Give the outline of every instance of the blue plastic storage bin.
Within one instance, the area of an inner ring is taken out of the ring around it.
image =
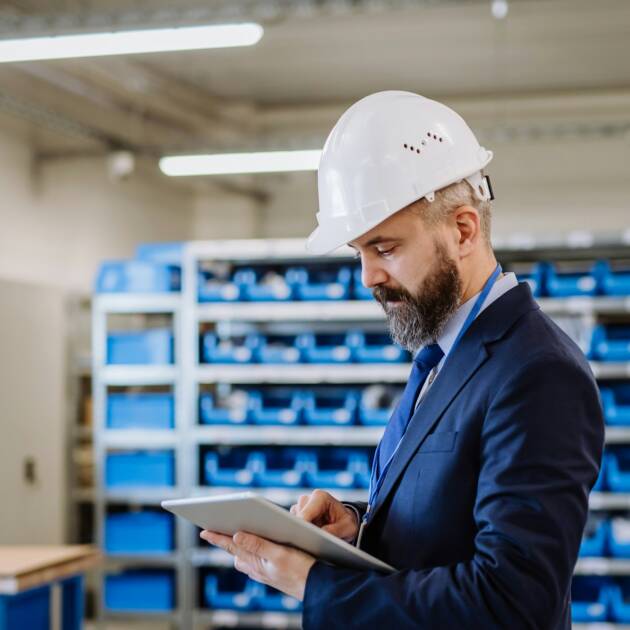
[[[261,343],[261,339],[260,335],[252,334],[222,338],[213,333],[209,332],[203,335],[202,340],[202,361],[208,363],[216,363],[239,364],[249,363],[255,360],[255,351]]]
[[[290,488],[298,487],[304,484],[305,472],[314,466],[314,454],[303,449],[284,448],[280,449],[268,449],[260,453],[260,467],[255,475],[256,484],[261,487]]]
[[[50,626],[50,585],[25,590],[14,595],[0,595],[0,628],[7,630],[19,629],[28,630],[48,630]]]
[[[199,419],[202,424],[213,425],[218,425],[233,424],[240,425],[248,422],[249,392],[242,390],[233,390],[228,398],[233,402],[228,403],[227,399],[223,399],[215,400],[215,396],[209,392],[202,393],[199,398]]]
[[[353,349],[353,355],[356,361],[362,363],[400,363],[410,360],[409,353],[396,344],[393,343],[390,336],[386,333],[364,333],[350,333],[348,336],[348,342]]]
[[[627,578],[621,578],[615,585],[610,587],[608,596],[612,619],[617,622],[626,624],[630,622],[630,580]]]
[[[125,486],[171,486],[175,484],[174,455],[173,451],[131,451],[123,452],[108,453],[106,457],[106,487],[111,488]]]
[[[606,621],[609,615],[610,609],[610,594],[611,582],[606,578],[583,576],[574,576],[571,589],[572,595],[572,619],[574,622],[583,623]]]
[[[358,401],[358,393],[353,391],[347,392],[340,390],[325,390],[314,392],[310,392],[305,395],[303,416],[306,424],[316,426],[345,426],[354,424],[356,420]]]
[[[277,364],[290,364],[299,363],[302,359],[302,353],[298,343],[299,335],[289,334],[279,334],[275,335],[264,335],[260,344],[256,349],[255,356],[260,363]]]
[[[175,579],[173,571],[158,569],[147,570],[130,569],[117,574],[106,575],[104,586],[105,593],[104,602],[105,608],[110,611],[124,612],[129,611],[169,611],[175,609]]]
[[[137,259],[146,260],[177,266],[181,266],[183,257],[184,242],[160,242],[158,243],[149,243],[139,244],[136,248],[135,254]]]
[[[608,461],[609,457],[606,452],[602,457],[599,475],[592,489],[593,492],[601,492],[607,489]]]
[[[630,448],[618,448],[613,452],[609,452],[607,456],[606,467],[606,479],[608,488],[614,492],[630,492]]]
[[[352,361],[352,349],[348,344],[348,335],[345,333],[305,333],[300,335],[296,343],[301,349],[304,360],[310,363],[348,363]]]
[[[288,596],[272,587],[265,585],[255,596],[255,607],[261,611],[272,612],[298,612],[302,610],[302,605],[300,601],[295,598]]]
[[[293,288],[295,298],[301,300],[315,301],[346,300],[350,298],[350,290],[352,275],[350,268],[346,266],[336,268],[317,266],[306,268],[290,268],[286,274],[287,281]]]
[[[625,518],[617,517],[610,520],[608,531],[608,545],[611,556],[619,558],[630,558],[630,520]]]
[[[362,271],[361,267],[353,269],[353,281],[352,294],[355,299],[364,300],[370,300],[374,299],[372,289],[365,287],[362,282]]]
[[[216,273],[210,270],[199,270],[198,277],[198,301],[202,303],[227,302],[234,302],[242,300],[241,287],[234,283],[232,279],[229,275]]]
[[[306,486],[332,488],[352,488],[356,486],[355,471],[363,466],[367,468],[367,456],[350,449],[336,448],[318,450],[314,464],[306,471],[305,478]]]
[[[61,630],[79,630],[83,629],[84,611],[84,579],[82,575],[76,575],[67,579],[57,580],[49,584],[33,588],[14,594],[0,594],[0,630],[12,630],[16,629],[31,630],[49,630],[54,612],[51,603],[51,589],[54,584],[59,586],[61,590]]]
[[[105,520],[105,550],[110,553],[138,554],[147,553],[168,553],[174,550],[174,519],[170,513],[148,510],[133,512],[116,512],[107,514]]]
[[[181,290],[181,272],[179,267],[143,260],[131,260],[127,261],[109,261],[101,264],[96,281],[96,293],[139,293],[176,292]]]
[[[277,271],[269,267],[249,267],[236,270],[233,277],[234,283],[238,286],[241,292],[242,299],[253,301],[287,301],[293,299],[293,290],[286,277],[286,273]]]
[[[626,296],[630,295],[630,262],[625,261],[625,263],[616,265],[615,263],[602,262],[602,286],[604,294],[612,296]]]
[[[174,427],[174,397],[172,393],[148,392],[144,393],[110,393],[107,397],[107,427],[113,429],[129,429],[133,428],[150,429],[170,429]]]
[[[630,326],[626,325],[598,325],[593,328],[589,358],[594,360],[620,362],[630,361]]]
[[[389,386],[375,385],[374,386],[366,387],[361,394],[359,406],[359,423],[366,426],[385,426],[391,416],[396,403],[400,397],[402,392],[402,388]]]
[[[204,583],[204,595],[206,604],[210,609],[227,610],[250,611],[257,610],[257,599],[265,593],[263,585],[247,578],[244,574],[234,571],[219,571],[205,576]]]
[[[547,269],[546,286],[547,292],[550,297],[591,296],[598,294],[601,290],[602,278],[604,269],[601,263],[595,263],[585,269],[583,265],[569,265],[561,264],[550,264]]]
[[[233,487],[245,487],[253,485],[255,472],[261,467],[260,454],[256,452],[249,452],[245,449],[234,448],[223,452],[207,452],[204,457],[204,477],[207,485]]]
[[[111,365],[117,364],[130,365],[173,364],[173,336],[170,329],[153,329],[145,331],[127,331],[109,332],[107,339],[107,363]]]
[[[630,426],[630,383],[619,383],[602,386],[600,390],[605,419],[607,424],[615,426]]]
[[[589,519],[584,534],[579,551],[579,557],[602,557],[606,555],[607,551],[609,528],[609,523],[605,520],[601,520]]]
[[[276,390],[267,390],[251,392],[249,400],[249,416],[253,424],[262,425],[295,425],[299,423],[303,404],[303,397],[302,392],[278,389]]]

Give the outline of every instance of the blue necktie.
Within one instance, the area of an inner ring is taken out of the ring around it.
[[[416,400],[426,379],[431,371],[445,355],[438,344],[431,344],[423,348],[414,359],[410,376],[398,405],[389,421],[379,446],[378,474],[380,478],[388,461],[395,451],[406,430],[408,424],[413,414]]]

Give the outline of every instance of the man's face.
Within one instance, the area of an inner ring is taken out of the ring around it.
[[[437,340],[446,322],[458,307],[462,290],[462,285],[457,264],[449,252],[444,234],[439,228],[428,229],[420,217],[410,211],[403,211],[396,214],[351,244],[360,252],[362,264],[362,279],[365,286],[372,289],[375,298],[385,310],[392,339],[406,349],[414,353],[419,347]]]

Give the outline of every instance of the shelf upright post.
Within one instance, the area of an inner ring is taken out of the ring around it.
[[[103,378],[103,369],[106,364],[107,320],[107,313],[103,306],[101,298],[97,294],[93,301],[92,324],[92,386],[93,408],[93,446],[94,468],[94,519],[96,531],[96,541],[99,548],[104,550],[105,499],[104,495],[105,479],[104,469],[105,461],[104,431],[105,425],[106,385]],[[98,628],[104,627],[104,571],[101,567],[97,568],[96,616]]]
[[[179,341],[177,360],[179,364],[179,388],[177,402],[177,428],[179,435],[178,469],[180,488],[184,496],[191,496],[194,487],[198,485],[196,477],[198,470],[198,447],[194,436],[197,419],[197,376],[199,324],[197,318],[198,272],[198,260],[190,243],[183,247],[182,260],[182,302],[177,324]],[[191,561],[195,545],[195,526],[180,519],[178,525],[178,545],[181,551],[181,562],[179,594],[181,606],[184,612],[183,627],[187,630],[193,628],[193,612],[197,607],[197,593],[195,569]]]

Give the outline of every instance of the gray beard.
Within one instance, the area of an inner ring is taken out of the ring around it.
[[[401,301],[396,307],[389,307],[379,299],[386,313],[390,334],[394,341],[405,349],[412,353],[421,347],[437,341],[447,322],[459,306],[461,291],[461,282],[456,265],[447,255],[445,249],[440,243],[436,243],[437,255],[434,272],[423,281],[415,296],[405,291],[400,295]]]

